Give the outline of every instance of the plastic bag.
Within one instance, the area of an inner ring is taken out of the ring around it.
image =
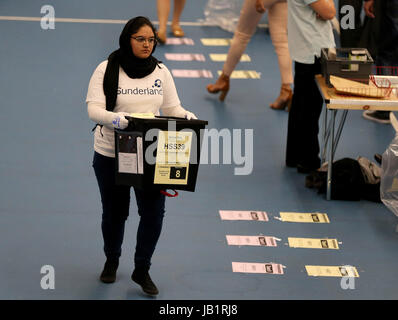
[[[204,10],[205,20],[205,24],[216,25],[220,27],[225,30],[233,33],[237,25],[239,19],[240,13],[244,0],[208,0]]]
[[[394,214],[398,216],[398,122],[393,113],[391,111],[390,116],[391,122],[396,132],[395,136],[388,147],[385,151],[382,156],[382,169],[380,190],[381,200]]]

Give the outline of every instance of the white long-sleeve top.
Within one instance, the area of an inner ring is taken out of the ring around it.
[[[187,111],[181,105],[172,76],[165,65],[160,64],[161,68],[156,67],[154,71],[146,77],[139,79],[130,79],[121,67],[119,69],[119,79],[116,104],[113,112],[106,111],[106,99],[103,89],[103,80],[108,61],[106,60],[99,64],[90,79],[86,100],[89,118],[96,123],[103,125],[102,129],[97,126],[94,136],[94,150],[102,155],[110,157],[114,157],[114,133],[112,125],[112,121],[118,112],[133,113],[146,113],[150,112],[158,116],[161,110],[163,115],[169,116],[184,117]]]

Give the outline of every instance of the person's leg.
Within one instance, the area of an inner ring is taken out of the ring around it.
[[[304,96],[305,96],[305,91],[306,89],[302,82],[304,77],[301,71],[301,64],[295,61],[294,66],[294,87],[291,108],[289,112],[288,121],[287,139],[286,150],[286,156],[285,160],[286,166],[291,167],[297,167],[299,150],[300,136],[299,138],[300,131],[300,127],[298,121],[302,106],[301,104]]]
[[[167,23],[170,10],[170,0],[157,0],[157,10],[159,23],[158,34],[159,41],[162,43],[166,43]]]
[[[292,67],[292,62],[288,48],[287,29],[287,2],[277,2],[269,8],[268,14],[269,28],[272,42],[277,55],[281,79],[281,88],[279,97],[271,104],[270,103],[271,108],[278,109],[285,109],[291,103],[292,95],[292,91],[291,86],[293,82]]]
[[[101,227],[104,241],[104,251],[107,258],[114,259],[118,259],[121,254],[121,247],[123,242],[125,222],[129,214],[130,192],[130,187],[126,186],[119,186],[115,185],[115,169],[114,158],[106,157],[99,154],[95,153],[93,162],[93,166],[98,183],[101,196],[102,206],[103,210]]]
[[[319,59],[316,59],[315,63],[311,67],[308,74],[307,99],[305,106],[301,115],[303,132],[302,152],[301,157],[298,163],[304,169],[303,172],[319,168],[321,164],[319,154],[320,150],[318,137],[319,129],[319,120],[323,105],[323,100],[315,79],[315,75],[321,74],[321,64]]]
[[[230,48],[228,52],[227,59],[223,67],[223,73],[228,76],[230,76],[233,70],[234,70],[246,48],[252,36],[255,32],[258,24],[263,14],[256,11],[255,6],[255,0],[245,0],[244,4],[243,4],[238,23],[231,44]]]
[[[93,166],[97,180],[100,192],[103,210],[101,227],[104,243],[104,251],[107,261],[101,279],[105,282],[114,282],[118,265],[118,261],[121,254],[121,249],[124,235],[125,223],[129,213],[130,193],[130,187],[126,186],[115,186],[115,159],[103,156],[95,152],[93,162]]]
[[[151,264],[151,259],[162,229],[163,220],[165,209],[165,196],[158,190],[141,190],[137,188],[134,188],[140,221],[138,226],[136,250],[134,258],[135,267],[149,268]]]
[[[287,2],[277,2],[269,9],[268,14],[269,26],[271,39],[277,55],[281,78],[281,83],[291,85],[293,82],[292,61],[290,55],[288,47],[287,28]]]
[[[392,0],[390,1],[384,1],[379,4],[380,24],[380,34],[379,38],[378,51],[375,62],[377,70],[377,74],[379,75],[398,76],[398,48],[397,44],[398,40],[398,0]],[[390,124],[390,111],[375,111],[367,110],[363,112],[363,118],[380,123],[386,124]]]
[[[397,75],[396,71],[393,67],[398,67],[398,44],[397,46],[398,38],[398,0],[391,0],[389,1],[384,1],[380,3],[380,33],[379,40],[378,53],[376,59],[376,66],[380,67],[378,74],[387,75]]]
[[[319,60],[314,64],[304,64],[295,62],[294,90],[293,99],[288,121],[287,147],[286,150],[286,165],[292,167],[298,167],[299,172],[308,172],[309,170],[319,168],[320,164],[318,135],[319,129],[319,117],[322,110],[323,100],[315,81],[315,75],[321,72]]]
[[[174,8],[173,13],[172,24],[171,25],[174,36],[178,37],[182,37],[185,35],[184,32],[180,26],[180,18],[182,13],[185,6],[186,0],[174,0]]]
[[[134,257],[135,268],[131,276],[131,279],[142,287],[143,291],[148,294],[155,295],[159,292],[156,286],[152,281],[148,272],[151,265],[151,259],[160,235],[162,227],[165,208],[165,196],[158,190],[142,190],[134,188],[140,219],[137,234],[137,238],[136,251]]]
[[[256,30],[257,25],[263,14],[257,12],[255,8],[255,0],[245,0],[240,15],[237,27],[232,40],[228,53],[226,61],[223,67],[222,73],[215,84],[209,84],[207,87],[208,92],[215,93],[222,91],[222,95],[220,96],[220,100],[223,101],[229,89],[229,79],[231,74],[240,60],[240,59],[246,48],[252,36]]]

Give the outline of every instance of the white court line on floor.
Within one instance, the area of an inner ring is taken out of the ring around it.
[[[92,23],[115,24],[125,24],[128,20],[104,19],[91,19],[69,18],[61,18],[55,17],[54,20],[55,22],[78,23]],[[13,16],[0,16],[0,20],[7,21],[41,21],[42,17],[35,17]],[[182,26],[218,26],[218,25],[207,22],[203,20],[199,20],[198,22],[185,22],[181,21],[180,24]],[[268,24],[259,24],[258,26],[261,28],[266,28]],[[157,21],[152,21],[156,26],[160,23]],[[171,22],[169,20],[168,25],[171,25]],[[43,17],[46,19],[48,17]]]

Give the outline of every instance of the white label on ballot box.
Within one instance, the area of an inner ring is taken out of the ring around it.
[[[143,152],[142,137],[134,135],[119,135],[119,146],[120,150],[118,153],[118,172],[122,173],[137,174],[143,174]]]
[[[120,151],[118,155],[119,159],[119,164],[118,162],[119,168],[119,172],[124,173],[128,173],[137,174],[138,170],[137,169],[137,154],[135,153],[122,153]]]
[[[157,153],[154,180],[154,184],[165,184],[186,185],[188,181],[188,176],[190,155],[192,139],[192,132],[163,131],[161,129],[158,136]]]
[[[142,137],[137,137],[137,160],[138,174],[143,174],[143,150]]]

